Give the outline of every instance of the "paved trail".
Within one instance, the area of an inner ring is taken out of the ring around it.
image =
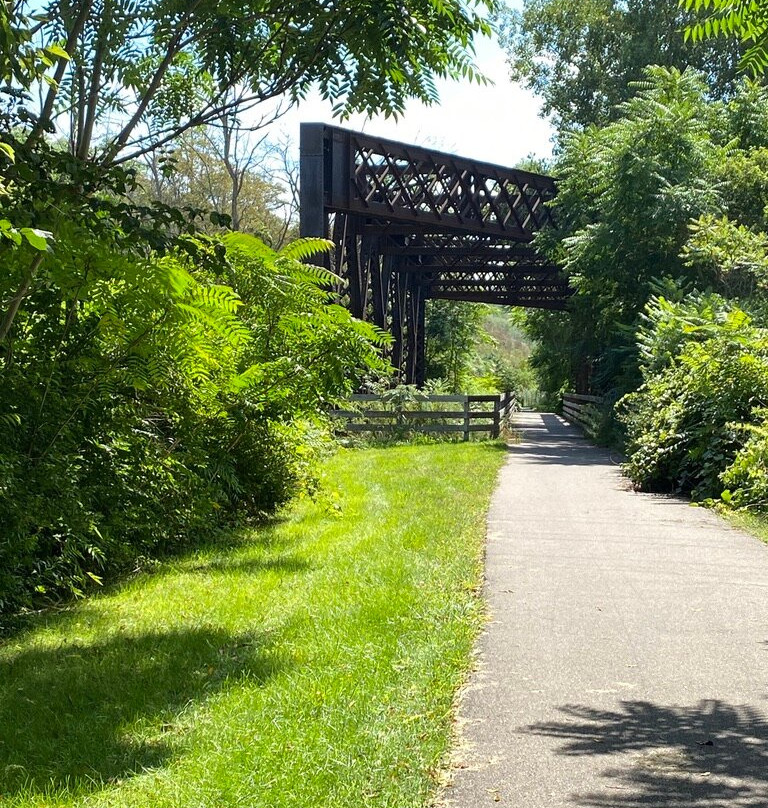
[[[440,804],[456,808],[480,806],[622,808],[768,808],[768,546],[729,528],[713,514],[678,501],[632,492],[607,453],[592,447],[557,416],[527,413],[517,418],[523,442],[513,445],[490,511],[486,591],[492,620],[480,642],[480,666],[463,700],[461,711],[462,745],[458,753],[454,784],[445,790]]]

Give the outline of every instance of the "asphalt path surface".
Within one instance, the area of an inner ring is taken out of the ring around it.
[[[489,514],[485,594],[489,605],[489,624],[479,643],[477,669],[462,698],[452,784],[445,788],[437,804],[457,808],[506,805],[521,808],[768,808],[768,546],[730,527],[713,513],[678,500],[633,492],[621,474],[616,457],[594,447],[556,415],[521,413],[515,421],[522,440],[512,443]]]

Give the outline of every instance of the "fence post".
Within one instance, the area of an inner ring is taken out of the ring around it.
[[[498,438],[500,434],[500,417],[502,396],[500,393],[493,405],[493,424],[491,433],[491,437],[494,439]]]
[[[464,399],[464,425],[463,440],[468,441],[470,436],[470,432],[469,428],[470,422],[470,411],[469,396],[465,394]]]
[[[518,409],[522,408],[522,402],[517,400],[517,395],[514,391],[506,391],[506,397],[504,411],[504,418],[511,418],[513,414]]]

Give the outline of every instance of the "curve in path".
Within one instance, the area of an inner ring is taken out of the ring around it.
[[[461,745],[456,756],[454,783],[444,791],[439,804],[456,808],[508,805],[517,808],[767,808],[768,804],[768,548],[757,540],[729,527],[716,515],[678,500],[632,492],[611,455],[594,447],[556,415],[523,413],[516,419],[522,440],[512,445],[489,514],[486,578],[490,622],[479,644],[479,666],[463,698],[460,713]]]

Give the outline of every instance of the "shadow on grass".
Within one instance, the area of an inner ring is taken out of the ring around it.
[[[499,439],[490,439],[479,444],[485,449],[490,452],[505,452],[509,449],[506,441]]]
[[[768,803],[768,715],[746,705],[732,705],[720,700],[704,700],[690,707],[663,706],[643,701],[623,701],[617,711],[606,711],[584,706],[562,707],[563,720],[532,725],[525,731],[563,740],[559,754],[569,756],[616,757],[615,765],[604,770],[605,790],[570,795],[574,804],[594,808],[685,808],[764,808]]]
[[[148,633],[137,636],[114,635],[101,642],[64,644],[56,648],[23,650],[0,661],[0,798],[22,791],[36,793],[55,791],[87,792],[161,764],[180,752],[184,742],[184,707],[200,704],[235,681],[265,682],[282,668],[272,640],[257,634],[234,635],[214,628],[198,628],[164,633]]]
[[[283,571],[287,574],[305,571],[312,567],[308,562],[286,553],[298,542],[283,535],[279,529],[288,519],[282,515],[276,515],[251,526],[222,529],[198,542],[158,551],[155,556],[138,558],[134,568],[113,573],[102,587],[92,589],[86,599],[72,599],[42,607],[38,611],[0,614],[0,644],[21,636],[51,622],[66,621],[93,598],[110,597],[136,584],[137,580],[176,574],[180,570],[187,572],[232,572],[257,573],[263,571]]]
[[[186,572],[223,573],[237,572],[251,574],[271,571],[292,574],[307,571],[313,567],[304,559],[290,556],[284,556],[273,558],[236,558],[232,559],[219,557],[210,559],[193,559],[183,562],[179,568]]]

